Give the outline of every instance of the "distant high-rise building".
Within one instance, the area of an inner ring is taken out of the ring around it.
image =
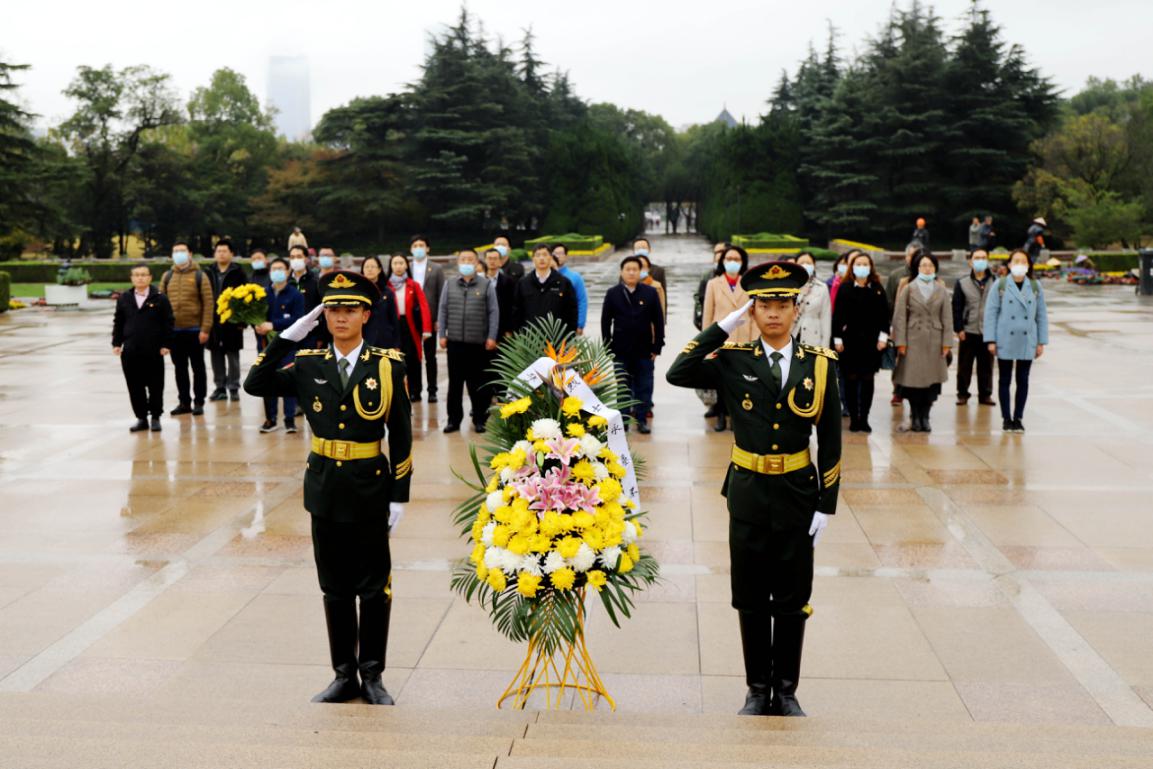
[[[276,110],[275,122],[277,133],[291,140],[301,140],[308,137],[312,127],[310,109],[310,78],[308,57],[302,56],[272,56],[269,60],[267,98],[269,105]]]

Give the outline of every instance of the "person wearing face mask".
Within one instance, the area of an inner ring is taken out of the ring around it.
[[[997,357],[999,395],[1004,432],[1024,433],[1023,416],[1028,394],[1030,372],[1033,361],[1041,357],[1048,342],[1048,324],[1046,303],[1040,282],[1033,277],[1033,264],[1026,251],[1019,249],[1011,254],[1009,260],[1009,275],[998,279],[990,292],[985,305],[984,330],[989,352]],[[1016,377],[1016,390],[1010,411],[1010,391],[1014,373]]]
[[[160,291],[168,297],[174,316],[174,330],[171,354],[178,391],[178,406],[169,413],[174,416],[189,414],[196,416],[203,415],[203,405],[207,395],[207,374],[204,356],[204,346],[209,340],[215,318],[215,302],[211,283],[191,257],[189,245],[182,240],[173,244],[173,267],[161,277]],[[189,369],[193,374],[190,388]]]
[[[305,315],[304,300],[300,292],[289,280],[289,265],[287,260],[278,257],[269,262],[268,319],[254,328],[258,336],[258,351],[263,353],[268,346],[268,336],[269,331],[283,332]],[[263,396],[266,419],[260,429],[261,434],[277,430],[278,405],[280,399],[276,396]],[[295,397],[287,395],[282,397],[284,405],[284,426],[287,433],[297,433],[295,419],[297,403]],[[280,367],[285,368],[295,361],[296,348],[294,344],[281,359]]]
[[[250,251],[250,263],[252,270],[250,282],[259,285],[267,291],[270,289],[270,283],[268,271],[268,255],[263,249],[257,248]]]
[[[438,380],[437,343],[435,337],[438,327],[438,314],[441,295],[445,281],[443,269],[428,258],[430,254],[430,246],[427,238],[422,235],[414,235],[410,242],[411,266],[411,277],[422,290],[430,308],[433,334],[424,339],[423,348],[428,397],[428,403],[437,403]],[[410,388],[411,402],[419,402],[421,398],[420,387]]]
[[[746,305],[749,299],[741,285],[741,278],[748,269],[748,253],[740,246],[728,245],[716,269],[716,275],[707,283],[702,316],[702,324],[706,329],[735,310]],[[743,344],[755,340],[759,332],[754,324],[747,323],[739,325],[731,331],[727,342],[734,344]],[[728,413],[724,400],[718,399],[714,412],[716,419],[714,430],[720,433],[728,428]]]
[[[665,271],[663,267],[656,265],[652,262],[652,247],[647,237],[641,237],[634,240],[633,247],[634,255],[643,257],[646,262],[646,269],[651,279],[660,285],[662,293],[666,296],[668,291]],[[651,281],[645,285],[652,285]],[[665,315],[667,321],[667,309]]]
[[[239,400],[240,379],[239,374],[239,361],[240,351],[243,347],[243,326],[233,323],[224,323],[217,312],[208,344],[210,354],[215,387],[209,401]],[[214,251],[214,265],[205,271],[211,282],[214,296],[220,296],[226,289],[239,287],[247,283],[247,276],[241,266],[234,261],[234,253],[231,240],[221,239],[216,245]]]
[[[420,393],[422,386],[422,370],[421,359],[424,353],[424,340],[433,337],[433,331],[430,310],[424,292],[411,276],[411,265],[408,258],[402,254],[394,254],[389,261],[390,272],[386,286],[393,294],[398,315],[398,346],[407,362],[407,379],[409,392]]]
[[[976,362],[979,404],[991,406],[996,404],[992,397],[992,379],[993,357],[988,351],[983,337],[985,304],[994,279],[990,276],[988,254],[984,249],[976,248],[969,256],[970,273],[957,279],[954,285],[952,299],[953,327],[959,341],[957,380],[957,405],[966,405],[971,397],[970,388],[974,366]]]
[[[399,348],[399,318],[397,312],[396,299],[392,291],[387,290],[387,272],[381,257],[368,255],[362,262],[361,271],[378,289],[381,295],[374,305],[369,320],[365,324],[363,333],[367,343],[381,348]]]
[[[487,385],[493,375],[487,371],[490,353],[496,350],[499,327],[499,311],[494,283],[483,275],[478,275],[478,256],[473,249],[462,249],[458,255],[458,278],[447,282],[441,295],[439,313],[439,345],[447,352],[449,381],[447,404],[448,419],[444,433],[458,432],[463,419],[463,395],[467,386],[475,433],[484,433],[493,391]]]
[[[571,282],[577,297],[578,307],[577,335],[583,335],[587,319],[588,303],[588,296],[586,287],[582,276],[567,264],[568,256],[567,246],[563,244],[558,244],[553,247],[553,267]]]
[[[652,264],[648,256],[639,254],[635,254],[642,264],[641,275],[641,282],[645,285],[652,287],[656,290],[660,299],[663,316],[667,323],[667,296],[662,285],[655,277],[652,273]]]
[[[289,252],[289,277],[304,299],[306,313],[320,304],[320,290],[316,275],[309,268],[307,249],[303,246],[293,246]]]
[[[825,284],[816,278],[816,260],[810,252],[802,251],[793,260],[805,270],[809,278],[798,295],[796,311],[792,334],[802,344],[819,347],[827,347],[831,338],[832,310],[828,290]]]
[[[630,399],[636,401],[632,411],[639,432],[646,434],[651,432],[648,422],[648,415],[652,406],[655,360],[664,345],[664,319],[659,307],[659,299],[655,289],[640,282],[640,259],[634,255],[623,258],[620,267],[620,282],[608,290],[602,303],[601,326],[601,338],[612,353],[616,368],[628,387]]]
[[[938,261],[932,254],[922,251],[915,255],[912,262],[916,277],[899,292],[893,317],[892,334],[898,357],[893,379],[910,406],[911,420],[907,429],[916,432],[931,432],[930,410],[948,376],[948,356],[952,346],[951,309],[947,286],[937,277]]]
[[[853,250],[845,254],[839,256],[834,263],[832,274],[826,279],[825,284],[829,291],[830,303],[831,308],[835,306],[836,296],[838,290],[841,284],[852,279],[849,273],[849,259],[857,250]]]
[[[889,312],[884,288],[875,270],[871,256],[859,251],[852,255],[849,263],[852,279],[841,284],[833,312],[833,340],[841,372],[845,380],[844,397],[849,413],[851,432],[872,432],[868,419],[874,395],[876,373],[881,367],[881,356],[888,343]]]
[[[694,325],[698,331],[703,330],[703,306],[708,282],[714,278],[717,274],[718,267],[729,244],[725,242],[719,242],[714,245],[713,250],[712,265],[701,276],[693,296],[694,302]]]
[[[524,264],[517,260],[510,259],[511,247],[509,239],[502,235],[494,238],[493,247],[500,255],[501,263],[501,269],[514,283],[524,277],[525,273],[525,268]]]
[[[319,278],[321,278],[337,269],[337,259],[334,248],[328,246],[319,248],[317,259],[317,264],[319,271]]]

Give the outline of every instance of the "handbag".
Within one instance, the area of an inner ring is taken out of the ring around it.
[[[897,363],[897,352],[896,347],[890,339],[881,354],[881,362],[880,366],[882,370],[895,370]]]

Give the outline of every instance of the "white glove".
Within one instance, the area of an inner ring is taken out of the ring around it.
[[[813,537],[813,546],[815,548],[822,533],[828,525],[828,520],[829,516],[820,512],[815,512],[812,521],[808,534]]]
[[[319,325],[318,319],[324,308],[324,304],[319,304],[311,311],[297,320],[283,332],[279,336],[291,342],[299,342],[305,339],[311,331]]]
[[[739,309],[734,311],[721,320],[718,324],[727,334],[731,334],[734,330],[747,320],[749,308],[753,306],[754,300],[750,299],[744,306]]]
[[[388,525],[390,531],[394,529],[404,515],[405,509],[404,503],[391,502],[389,506],[389,516]]]

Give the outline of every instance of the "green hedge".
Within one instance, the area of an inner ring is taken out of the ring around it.
[[[526,250],[531,250],[535,245],[546,244],[552,246],[564,244],[570,251],[579,250],[593,251],[603,245],[604,240],[602,235],[583,235],[575,233],[565,233],[567,234],[548,235],[525,241],[524,246]]]
[[[1093,262],[1096,269],[1101,272],[1115,272],[1131,270],[1139,267],[1139,255],[1135,252],[1090,252],[1085,255]]]
[[[0,268],[9,273],[13,283],[35,283],[56,284],[61,265],[60,261],[12,261],[0,263]],[[104,282],[125,281],[129,279],[131,268],[139,262],[127,261],[105,261],[77,260],[71,263],[74,267],[86,269],[94,282]],[[162,261],[150,261],[149,266],[156,281],[172,266],[169,260]]]
[[[11,296],[11,277],[8,272],[0,271],[0,313],[5,313],[8,309]]]
[[[800,249],[808,246],[809,240],[790,235],[763,232],[751,234],[734,234],[731,240],[733,244],[748,249],[755,248],[762,249],[785,248],[795,248]]]

